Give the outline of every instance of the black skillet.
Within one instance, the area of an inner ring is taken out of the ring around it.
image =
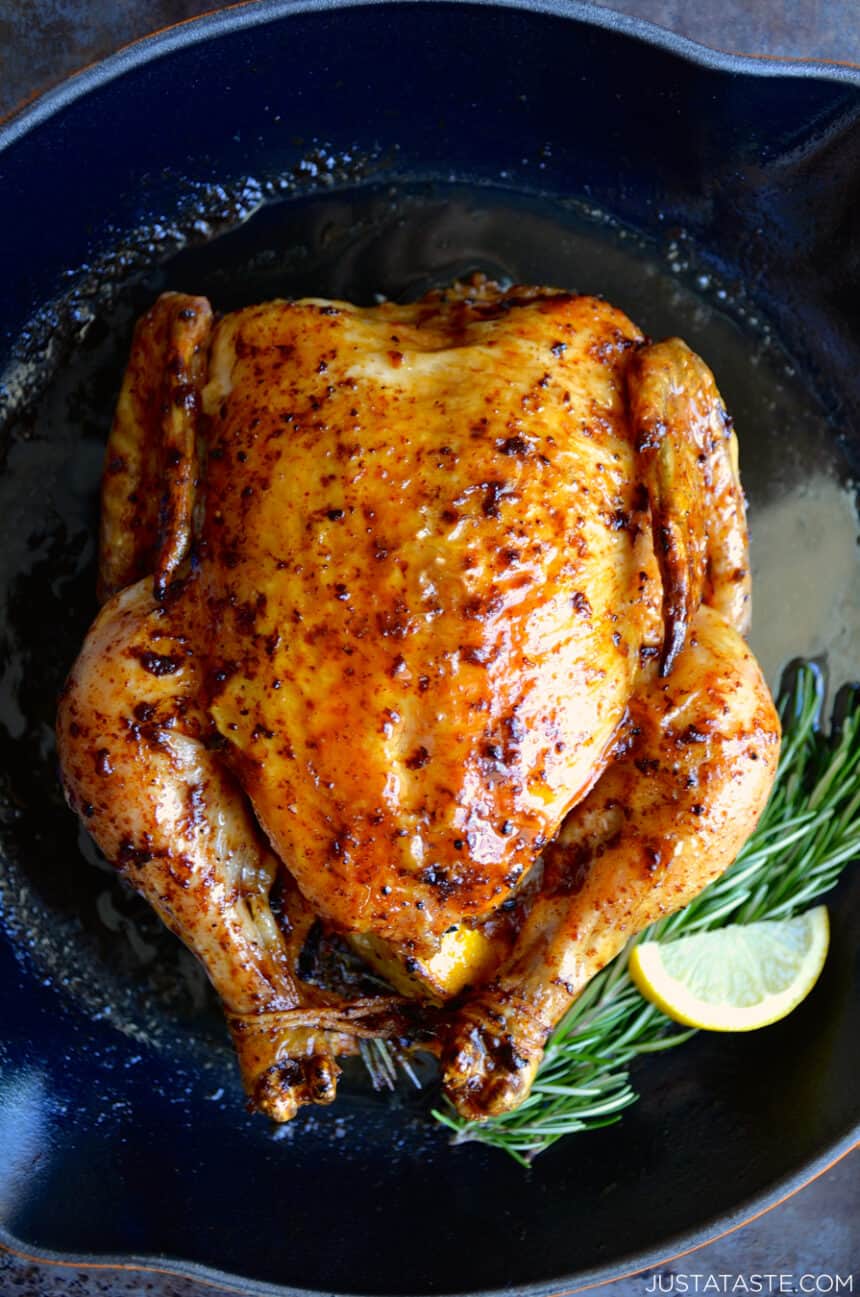
[[[833,896],[833,952],[815,994],[786,1022],[747,1038],[702,1037],[635,1070],[641,1100],[618,1125],[559,1144],[527,1174],[500,1153],[472,1144],[453,1147],[428,1115],[432,1092],[376,1096],[356,1066],[336,1106],[276,1131],[246,1113],[222,1026],[196,965],[97,861],[60,798],[51,733],[56,692],[93,613],[93,544],[100,456],[134,315],[164,286],[209,293],[220,310],[276,293],[406,297],[470,269],[604,293],[655,336],[678,331],[712,363],[740,431],[758,553],[758,648],[772,675],[794,652],[828,652],[833,675],[856,671],[854,521],[844,483],[858,470],[860,393],[860,73],[840,68],[759,62],[716,54],[606,11],[575,4],[271,3],[238,7],[140,43],[53,91],[0,130],[0,376],[1,452],[0,835],[0,1241],[56,1258],[107,1259],[204,1276],[244,1292],[443,1293],[571,1290],[647,1266],[735,1225],[849,1149],[860,1130],[858,1086],[860,881],[855,874]]]

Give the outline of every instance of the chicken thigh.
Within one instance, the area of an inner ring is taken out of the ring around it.
[[[406,306],[361,307],[318,299],[267,302],[214,320],[206,300],[167,293],[138,325],[109,443],[103,483],[100,590],[105,602],[66,684],[57,722],[66,795],[106,855],[201,959],[224,1003],[251,1103],[278,1120],[335,1096],[338,1057],[372,1035],[419,1042],[442,1053],[445,1089],[459,1110],[478,1119],[518,1104],[527,1093],[549,1032],[590,978],[645,924],[687,902],[732,861],[763,808],[775,771],[780,730],[768,689],[743,638],[749,619],[747,540],[735,437],[708,368],[678,339],[651,345],[621,312],[595,298],[474,280]],[[302,977],[302,951],[315,926],[346,939],[391,985],[391,994],[350,996]]]

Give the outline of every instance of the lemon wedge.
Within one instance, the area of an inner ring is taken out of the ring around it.
[[[734,925],[664,943],[649,941],[635,945],[629,959],[629,974],[641,993],[672,1019],[686,1025],[711,1031],[749,1031],[774,1023],[792,1011],[810,993],[823,967],[829,946],[829,921],[826,906],[819,906],[795,918]]]

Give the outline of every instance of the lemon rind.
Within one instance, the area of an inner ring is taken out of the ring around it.
[[[829,919],[826,907],[820,905],[805,915],[811,926],[811,938],[809,947],[790,986],[783,992],[766,996],[753,1005],[743,1007],[707,1002],[689,993],[683,982],[667,973],[663,965],[659,942],[644,942],[633,948],[629,963],[630,976],[642,995],[673,1020],[683,1025],[709,1031],[732,1032],[753,1031],[772,1024],[786,1017],[807,997],[817,982],[825,962],[829,946]]]

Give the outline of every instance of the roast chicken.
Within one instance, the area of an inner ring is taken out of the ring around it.
[[[138,323],[108,445],[103,480],[98,614],[64,688],[57,725],[66,797],[110,861],[200,959],[224,1005],[251,1105],[279,1121],[335,1097],[339,1058],[373,1036],[438,1052],[445,1094],[462,1114],[479,1120],[514,1107],[527,1095],[549,1034],[591,978],[644,926],[686,904],[730,863],[758,820],[775,774],[780,727],[766,683],[745,639],[751,610],[747,533],[733,428],[707,366],[677,338],[653,343],[606,301],[545,288],[503,288],[477,277],[406,305],[279,299],[216,318],[205,298],[166,293]],[[375,979],[354,993],[308,974],[307,945],[322,935],[354,953]]]

